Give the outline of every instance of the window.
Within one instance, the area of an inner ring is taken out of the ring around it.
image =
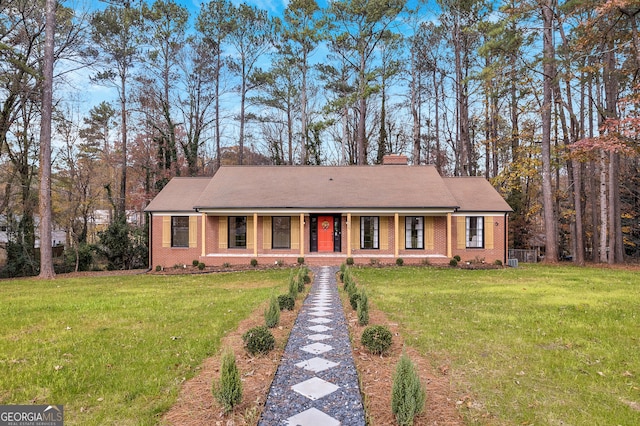
[[[189,247],[189,216],[173,216],[171,219],[171,247]]]
[[[289,249],[291,245],[290,243],[291,227],[291,217],[287,216],[281,217],[272,217],[272,248],[277,249]]]
[[[229,245],[228,243],[229,248],[247,248],[247,216],[230,216],[228,220],[229,220]]]
[[[360,234],[361,242],[361,249],[379,249],[379,218],[371,216],[369,217],[365,216],[361,218],[361,224],[360,222],[361,230]]]
[[[409,216],[405,218],[405,247],[408,249],[424,249],[424,217],[418,216]]]
[[[483,229],[484,217],[478,217],[473,216],[469,217],[466,217],[466,248],[484,248],[484,233]]]

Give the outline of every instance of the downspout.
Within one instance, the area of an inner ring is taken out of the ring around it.
[[[153,214],[149,212],[148,217],[148,251],[148,267],[147,272],[151,271],[153,266],[152,263],[152,249],[153,245],[152,240],[153,231],[152,228],[153,218]]]
[[[504,256],[503,265],[507,265],[508,257],[508,212],[505,212],[504,217]]]

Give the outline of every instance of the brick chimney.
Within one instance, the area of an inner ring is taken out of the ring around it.
[[[408,157],[404,155],[396,154],[389,154],[383,156],[383,165],[407,165],[408,163]]]

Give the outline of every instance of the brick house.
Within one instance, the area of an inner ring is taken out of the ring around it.
[[[300,256],[309,264],[340,264],[350,257],[357,263],[394,263],[398,257],[406,263],[446,264],[456,254],[464,261],[506,262],[509,206],[485,178],[477,177],[441,177],[434,166],[407,166],[406,156],[386,156],[383,166],[224,166],[212,177],[173,178],[145,209],[150,215],[150,264],[151,268],[190,264],[194,259],[209,266],[228,264],[247,264],[254,258],[261,264],[278,262],[295,263]]]

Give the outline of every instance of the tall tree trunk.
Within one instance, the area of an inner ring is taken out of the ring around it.
[[[555,69],[554,64],[555,55],[553,41],[553,0],[546,0],[541,6],[543,25],[543,101],[541,114],[542,118],[542,183],[544,219],[546,243],[545,252],[545,262],[554,263],[558,261],[558,253],[556,223],[556,214],[554,208],[554,200],[552,188],[551,159],[551,130],[552,84]]]
[[[51,238],[52,234],[51,187],[51,138],[52,116],[52,85],[53,73],[55,18],[56,0],[46,0],[45,44],[43,70],[42,110],[40,136],[40,197],[39,201],[40,219],[40,269],[39,278],[50,279],[55,277],[55,272],[53,266]]]
[[[421,146],[420,135],[420,124],[419,108],[419,89],[421,85],[420,79],[421,75],[420,71],[417,66],[417,60],[415,57],[415,48],[411,48],[411,70],[412,76],[410,88],[411,89],[410,96],[410,105],[412,117],[412,139],[413,143],[412,150],[412,161],[414,165],[419,165],[421,155],[420,150]]]
[[[308,135],[307,124],[308,120],[307,113],[307,55],[305,51],[301,73],[302,80],[301,85],[301,109],[300,113],[301,127],[302,138],[301,145],[301,164],[308,164],[308,155],[307,148],[309,144],[308,139]]]
[[[216,158],[215,165],[215,172],[221,167],[221,143],[220,120],[220,77],[222,64],[220,47],[219,43],[216,48],[217,49],[216,56],[215,81],[214,83],[215,87],[214,113],[215,129]]]
[[[600,163],[599,167],[600,171],[600,232],[599,251],[600,249],[599,258],[600,262],[607,263],[608,261],[608,253],[610,249],[607,243],[608,239],[608,209],[607,186],[607,173],[606,156],[603,150],[600,153]]]
[[[121,144],[122,156],[120,190],[116,214],[116,220],[126,220],[126,202],[127,180],[127,170],[128,166],[127,149],[127,109],[126,76],[122,74],[121,83],[120,103],[121,105],[121,128],[122,132],[121,139],[122,143]]]
[[[620,194],[619,193],[619,166],[620,160],[618,152],[609,152],[609,186],[608,190],[609,200],[609,253],[608,262],[611,264],[623,261],[623,246],[621,226]],[[605,54],[603,77],[605,92],[606,119],[617,119],[618,75],[617,77],[615,55],[612,42],[608,42]]]

